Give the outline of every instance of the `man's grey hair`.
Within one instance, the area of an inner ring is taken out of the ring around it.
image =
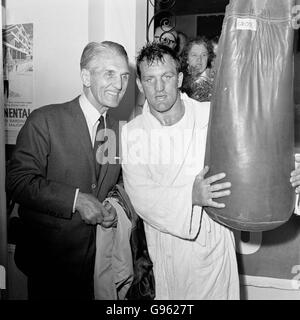
[[[101,55],[109,53],[113,54],[117,54],[125,58],[128,64],[128,56],[126,51],[124,47],[121,45],[115,42],[109,41],[104,41],[102,42],[91,42],[86,45],[81,56],[80,63],[80,69],[86,69],[91,70],[93,66],[92,65],[93,61]]]

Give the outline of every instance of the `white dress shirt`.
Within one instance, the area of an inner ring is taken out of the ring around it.
[[[99,119],[101,115],[99,111],[93,106],[87,98],[83,92],[79,98],[79,103],[86,120],[91,140],[92,146],[94,145],[95,137],[97,129],[97,127],[99,123]],[[77,188],[76,191],[73,204],[73,214],[75,211],[75,206],[79,191],[79,188]],[[106,110],[102,115],[104,118],[104,124],[106,128]]]
[[[79,103],[85,117],[90,135],[92,145],[94,145],[94,142],[98,124],[99,124],[99,119],[101,115],[97,109],[91,104],[87,98],[84,93],[80,96],[79,101]],[[106,112],[105,111],[102,115],[104,118],[104,122],[106,128]]]

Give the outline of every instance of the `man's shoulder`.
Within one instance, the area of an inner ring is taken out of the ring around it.
[[[45,105],[34,110],[30,115],[30,120],[50,117],[54,117],[59,118],[63,114],[69,112],[77,105],[79,105],[78,98],[77,96],[76,98],[66,102],[61,103],[51,104]]]
[[[211,105],[210,101],[201,102],[194,100],[195,102],[194,109],[195,107],[195,112],[202,115],[208,115],[210,111],[210,105]]]
[[[198,127],[201,126],[206,126],[208,123],[210,111],[210,105],[211,105],[210,101],[204,102],[200,102],[196,100],[189,97],[185,97],[189,109],[192,110],[194,116],[196,120],[197,122],[198,120]]]
[[[209,111],[210,107],[210,101],[206,101],[202,102],[196,100],[186,95],[185,94],[184,98],[187,102],[187,104],[197,112],[205,111]]]
[[[127,122],[123,127],[124,128],[126,128],[126,130],[129,130],[141,128],[143,127],[143,114],[139,114],[139,115]]]
[[[72,100],[60,103],[50,104],[43,106],[35,110],[43,113],[47,113],[56,112],[54,113],[61,111],[68,110],[76,105],[79,105],[79,97],[77,97],[73,99]]]

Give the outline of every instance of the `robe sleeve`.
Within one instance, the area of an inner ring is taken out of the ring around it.
[[[192,206],[192,193],[194,178],[184,182],[180,185],[172,186],[167,186],[154,181],[151,177],[148,165],[139,162],[135,155],[128,146],[123,129],[122,134],[122,157],[123,161],[122,165],[123,171],[124,186],[136,211],[145,222],[160,231],[184,239],[194,239],[198,234],[200,227],[202,207]]]

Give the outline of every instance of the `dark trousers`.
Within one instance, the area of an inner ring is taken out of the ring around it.
[[[27,282],[28,286],[28,300],[94,300],[93,282],[85,283],[75,278],[71,279],[68,277],[63,277],[51,278],[46,274],[42,276],[37,276],[29,277]]]

